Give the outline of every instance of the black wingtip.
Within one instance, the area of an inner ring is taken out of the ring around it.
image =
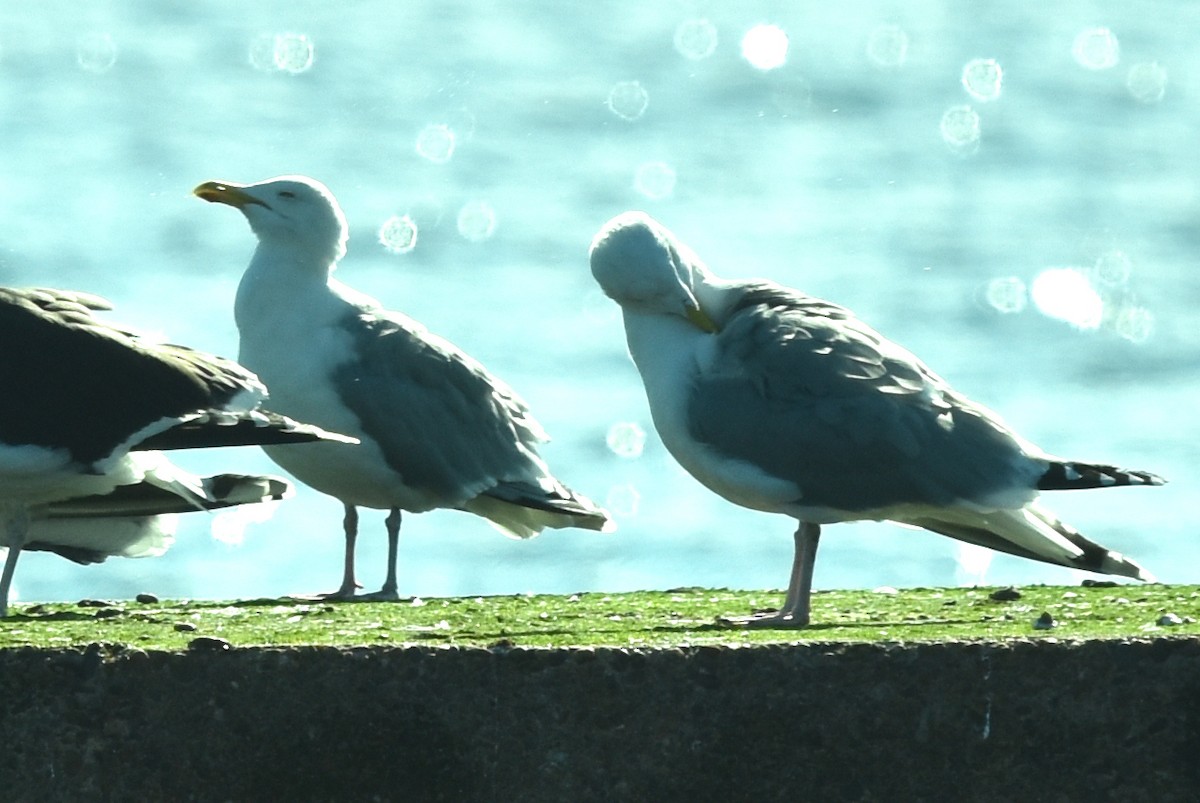
[[[301,423],[276,413],[262,410],[240,413],[232,413],[221,411],[208,411],[197,417],[148,438],[135,446],[136,450],[165,450],[253,445],[279,445],[320,441],[358,444],[358,439],[324,430],[317,426]]]
[[[1154,486],[1162,486],[1168,481],[1159,475],[1144,471],[1119,468],[1115,466],[1068,461],[1052,462],[1046,471],[1038,480],[1037,490],[1062,490],[1141,485]]]

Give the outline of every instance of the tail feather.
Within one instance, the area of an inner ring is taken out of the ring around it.
[[[1034,502],[1018,510],[1002,510],[986,513],[972,513],[961,510],[961,515],[947,516],[940,510],[936,516],[909,519],[905,522],[966,542],[1025,558],[1082,570],[1154,582],[1153,575],[1133,560],[1088,539]]]
[[[38,517],[46,519],[83,519],[141,517],[215,509],[282,499],[291,493],[291,485],[278,477],[229,474],[221,474],[206,478],[196,478],[196,487],[158,484],[148,481],[118,487],[108,494],[77,497],[51,503],[40,508]]]
[[[172,544],[176,514],[278,500],[290,495],[291,485],[285,480],[271,476],[224,474],[201,478],[178,472],[191,479],[190,484],[147,481],[118,487],[109,494],[76,497],[40,507],[30,529],[29,540],[23,548],[30,551],[50,551],[78,563],[98,563],[113,555],[125,557],[151,557],[163,554]]]
[[[1158,486],[1167,483],[1164,478],[1149,472],[1119,468],[1114,466],[1070,461],[1053,461],[1039,479],[1036,488],[1040,490],[1061,490],[1138,485]]]
[[[574,527],[603,532],[615,531],[615,524],[607,512],[585,497],[578,495],[561,485],[551,490],[523,483],[510,482],[501,484],[468,501],[461,508],[485,518],[505,535],[518,538],[530,538],[540,533],[542,529]]]
[[[79,564],[103,563],[109,556],[134,557],[157,557],[166,552],[173,543],[178,516],[173,515],[152,515],[146,516],[49,518],[34,520],[31,524],[28,536],[30,540],[22,548],[26,551],[48,551]]]

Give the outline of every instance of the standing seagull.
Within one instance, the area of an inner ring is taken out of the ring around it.
[[[159,555],[171,544],[172,514],[280,499],[291,490],[284,480],[268,476],[219,475],[203,479],[176,468],[157,450],[232,445],[301,443],[334,436],[257,408],[267,393],[257,377],[230,361],[183,347],[148,342],[129,330],[106,324],[93,313],[112,307],[97,296],[56,290],[0,288],[0,528],[8,552],[0,582],[0,616],[6,615],[8,594],[21,550],[49,550],[80,563],[100,562],[112,555],[132,557]]]
[[[1155,474],[1060,459],[1049,455],[1011,431],[994,413],[962,396],[909,352],[885,339],[846,309],[764,280],[723,281],[667,229],[643,212],[627,212],[608,222],[596,236],[590,252],[591,271],[605,293],[622,307],[629,349],[643,380],[656,429],[673,457],[701,483],[732,502],[756,510],[786,514],[797,519],[794,563],[784,606],[778,612],[732,620],[748,626],[803,627],[809,623],[811,580],[821,525],[852,520],[891,520],[1034,560],[1149,581],[1151,576],[1135,562],[1092,542],[1036,504],[1037,491],[1164,483]]]
[[[357,535],[357,506],[390,510],[386,523],[389,548],[387,578],[376,599],[397,599],[396,560],[401,511],[421,512],[437,508],[455,508],[481,515],[505,535],[527,539],[547,527],[579,527],[606,532],[614,528],[606,512],[556,480],[536,451],[546,435],[517,394],[468,355],[405,315],[383,309],[378,302],[331,278],[348,240],[347,220],[326,186],[305,176],[287,176],[249,185],[207,181],[193,190],[201,199],[231,205],[243,213],[260,242],[236,293],[235,315],[240,334],[240,361],[263,377],[277,409],[361,439],[360,446],[325,444],[300,452],[266,447],[267,455],[302,482],[344,503],[345,551],[343,582],[332,598],[355,596],[354,546]]]

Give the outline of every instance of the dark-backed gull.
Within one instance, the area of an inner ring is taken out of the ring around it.
[[[99,562],[112,555],[135,557],[161,554],[170,545],[173,519],[164,515],[279,499],[289,492],[288,482],[276,477],[225,474],[201,479],[171,464],[159,450],[254,444],[299,444],[320,439],[350,440],[257,408],[267,393],[257,377],[231,361],[180,346],[150,342],[132,331],[102,321],[95,313],[111,308],[105,300],[89,294],[41,288],[25,289],[0,288],[0,515],[8,553],[0,581],[0,615],[4,615],[15,566],[21,550],[49,550],[81,563]]]

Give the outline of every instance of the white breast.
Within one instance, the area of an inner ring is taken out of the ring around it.
[[[644,313],[626,309],[624,318],[629,349],[643,379],[655,426],[669,452],[690,474],[707,487],[732,502],[750,508],[769,512],[792,513],[794,501],[800,497],[800,489],[793,483],[768,474],[753,464],[722,454],[691,436],[688,425],[688,403],[692,393],[703,392],[704,369],[710,362],[716,339],[676,316]]]

